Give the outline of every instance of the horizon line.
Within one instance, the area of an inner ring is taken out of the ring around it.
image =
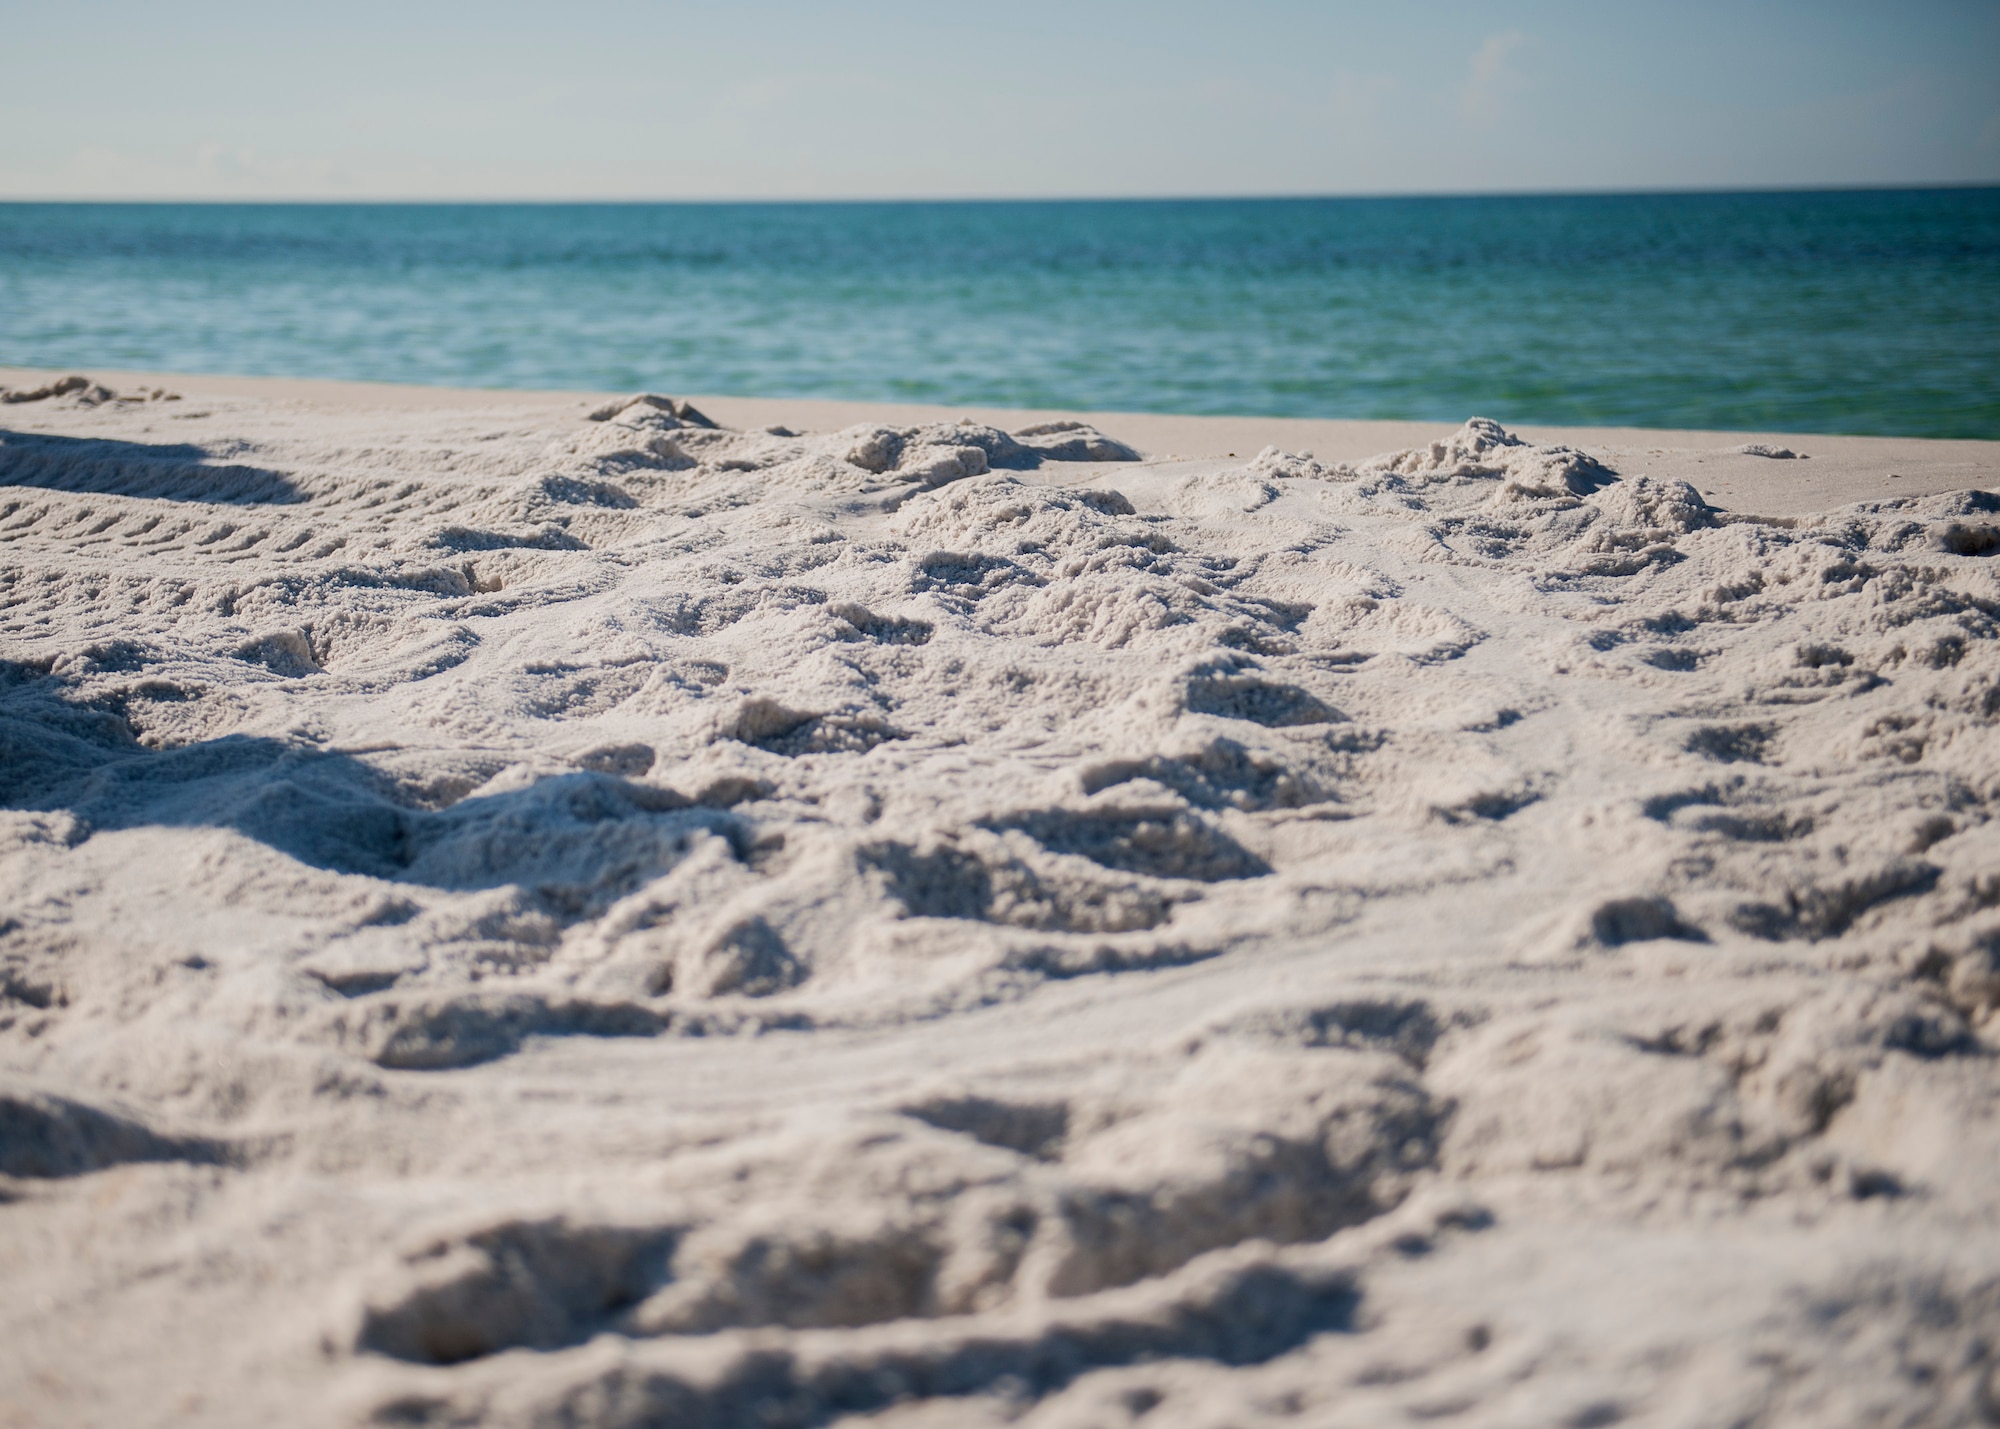
[[[786,206],[998,204],[1102,204],[1372,201],[1471,199],[1684,197],[1947,192],[2000,190],[2000,179],[1941,181],[1491,189],[1438,189],[1103,195],[887,195],[796,197],[750,196],[619,197],[550,197],[494,196],[419,198],[404,196],[168,196],[20,197],[0,195],[0,206],[217,206],[547,207]]]

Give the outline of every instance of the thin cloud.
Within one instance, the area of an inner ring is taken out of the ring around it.
[[[1461,95],[1461,106],[1466,118],[1481,124],[1491,124],[1499,119],[1508,95],[1521,86],[1521,77],[1512,65],[1512,57],[1524,42],[1524,35],[1519,30],[1509,30],[1487,37],[1472,57],[1468,78]]]

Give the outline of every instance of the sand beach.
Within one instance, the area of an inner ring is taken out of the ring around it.
[[[0,370],[0,1425],[826,1426],[1945,1425],[2000,1419],[2000,443],[1863,437],[1011,411],[667,394],[477,391],[163,374]]]

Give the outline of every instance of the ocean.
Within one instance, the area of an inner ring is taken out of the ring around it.
[[[458,386],[648,390],[1140,411],[1530,422],[2000,438],[2000,188],[1912,191],[1217,201],[519,205],[0,204],[0,364],[328,377]]]

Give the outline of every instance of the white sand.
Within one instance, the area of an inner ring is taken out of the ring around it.
[[[2000,980],[2000,511],[1995,444],[1674,433],[1556,433],[1223,419],[1123,418],[1024,435],[839,404],[697,400],[727,431],[643,403],[597,421],[575,394],[462,394],[185,378],[179,401],[107,401],[101,388],[0,405],[0,1425],[1236,1426],[1977,1424],[2000,1414],[2000,1139],[1991,1033]],[[163,380],[99,375],[128,397]]]

